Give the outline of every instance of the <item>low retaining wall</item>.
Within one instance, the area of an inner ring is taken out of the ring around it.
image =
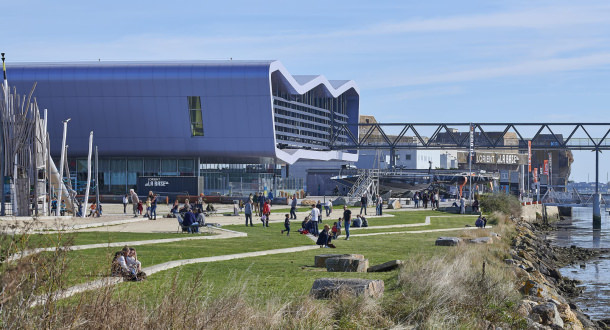
[[[559,220],[559,208],[556,206],[547,206],[543,204],[534,204],[532,205],[524,205],[522,208],[522,212],[521,217],[525,220],[529,222],[533,222],[537,220],[537,213],[541,220],[546,211],[546,214],[548,221],[555,221]]]

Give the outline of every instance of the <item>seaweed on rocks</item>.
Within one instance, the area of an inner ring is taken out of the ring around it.
[[[568,265],[582,263],[608,253],[610,249],[590,249],[573,246],[569,247],[562,247],[554,246],[546,238],[547,231],[554,230],[553,226],[516,220],[516,234],[512,241],[510,253],[512,258],[504,261],[517,268],[516,272],[522,283],[520,292],[525,296],[519,309],[521,315],[536,323],[552,327],[606,329],[604,322],[594,322],[574,304],[569,300],[581,294],[582,289],[578,287],[579,281],[570,279],[562,275],[559,269]]]

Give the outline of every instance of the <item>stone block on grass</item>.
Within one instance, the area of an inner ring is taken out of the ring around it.
[[[440,246],[456,246],[463,243],[462,239],[458,237],[440,237],[435,241],[435,245]]]
[[[352,294],[357,296],[382,297],[384,290],[384,282],[380,280],[354,279],[326,278],[315,279],[310,292],[316,299],[326,299],[331,298],[335,295],[342,293]]]
[[[326,259],[326,268],[328,272],[366,272],[369,267],[369,263],[368,259],[363,259],[351,256],[343,257],[332,258]]]
[[[364,260],[364,256],[359,254],[321,254],[323,255],[319,255],[315,256],[314,263],[315,267],[326,267],[326,260],[332,258],[346,257],[350,257],[358,258],[362,260]]]
[[[388,209],[401,209],[402,206],[401,205],[398,199],[393,199],[388,202]]]
[[[382,264],[369,267],[366,272],[381,272],[390,271],[400,267],[400,266],[405,263],[401,260],[393,260]]]
[[[470,238],[469,243],[476,244],[492,244],[493,242],[493,238],[489,237],[479,237],[477,238],[471,239]]]

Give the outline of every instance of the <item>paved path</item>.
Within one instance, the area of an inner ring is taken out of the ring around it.
[[[247,233],[240,232],[219,228],[210,228],[211,231],[216,231],[217,233],[209,236],[185,234],[185,237],[171,238],[164,239],[144,240],[121,242],[101,243],[97,244],[77,245],[65,247],[68,250],[81,250],[99,248],[114,247],[133,246],[155,244],[167,243],[192,240],[201,240],[206,239],[210,240],[215,239],[223,239],[239,237],[247,237]],[[41,248],[23,251],[16,255],[11,256],[7,261],[14,261],[32,254],[43,252],[48,252],[55,251],[57,247],[51,247],[47,248]]]
[[[271,250],[243,253],[200,258],[179,260],[171,261],[147,267],[142,269],[148,276],[158,272],[190,264],[214,262],[269,255],[298,252],[316,249],[320,247],[313,245]],[[94,281],[74,286],[64,290],[54,293],[53,298],[54,300],[66,298],[85,291],[96,289],[119,283],[123,281],[121,277],[104,277],[104,278]],[[29,306],[32,307],[45,303],[48,297],[39,297]]]

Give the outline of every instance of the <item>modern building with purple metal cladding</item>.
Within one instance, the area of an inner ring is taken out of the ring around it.
[[[48,110],[48,126],[54,158],[60,154],[62,121],[70,117],[67,140],[69,165],[77,191],[85,182],[89,132],[94,131],[94,142],[99,152],[100,192],[118,194],[138,185],[142,178],[163,177],[170,181],[175,177],[186,177],[196,181],[196,189],[172,186],[159,192],[197,192],[246,193],[274,186],[287,191],[299,190],[299,183],[290,184],[288,166],[301,159],[357,161],[357,153],[331,151],[327,146],[340,123],[357,123],[359,116],[359,90],[352,80],[328,80],[323,76],[293,76],[277,61],[187,61],[182,62],[83,62],[61,63],[7,63],[8,81],[22,94],[28,93],[33,84],[37,83],[34,95],[40,108]],[[339,134],[338,141],[348,139],[344,134]]]

